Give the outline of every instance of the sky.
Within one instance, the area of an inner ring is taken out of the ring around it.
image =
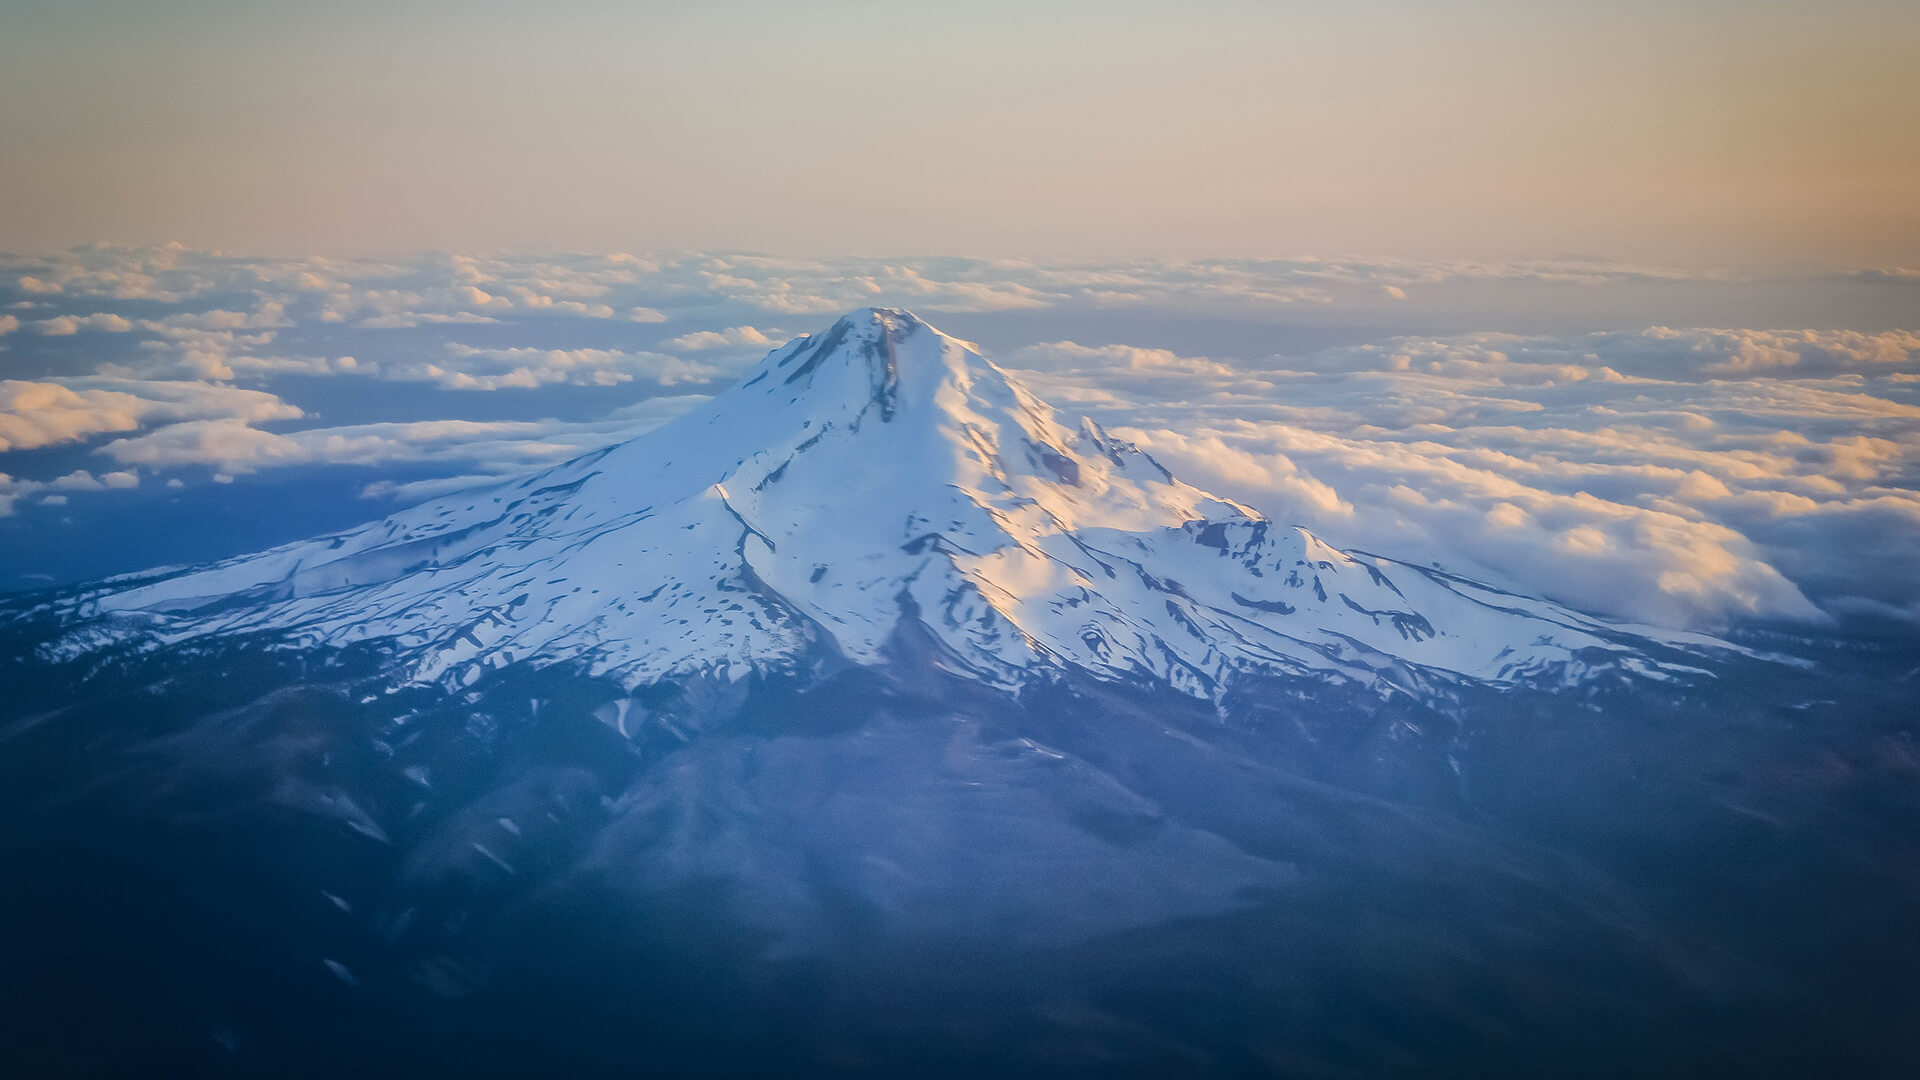
[[[1909,2],[1429,3],[1134,2],[498,3],[0,2],[0,591],[223,557],[360,523],[412,501],[640,435],[725,385],[772,347],[870,303],[905,307],[981,347],[1063,411],[1127,433],[1189,480],[1346,545],[1447,568],[1618,619],[1714,630],[1743,621],[1920,632],[1920,71],[1920,6]]]
[[[1920,6],[1894,0],[1620,3],[1216,0],[1204,3],[825,0],[815,3],[561,2],[557,4],[4,0],[0,15],[0,249],[56,250],[90,242],[163,244],[286,255],[472,251],[758,250],[793,255],[964,255],[1041,258],[1348,256],[1501,259],[1578,256],[1689,266],[1920,267]]]

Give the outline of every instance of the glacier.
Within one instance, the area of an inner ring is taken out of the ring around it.
[[[774,350],[736,385],[646,436],[528,475],[433,499],[363,527],[205,566],[163,569],[0,599],[0,864],[11,875],[0,939],[0,1055],[96,1064],[89,1074],[958,1076],[1911,1075],[1911,1063],[1920,864],[1911,645],[1733,625],[1724,639],[1607,621],[1441,570],[1353,549],[1179,481],[1145,452],[1088,421],[1069,424],[976,349],[898,310],[868,308]]]
[[[299,648],[382,642],[409,680],[459,687],[509,663],[572,664],[635,687],[689,677],[728,684],[752,676],[884,665],[903,628],[925,629],[934,665],[1009,692],[1068,671],[1220,701],[1247,674],[1310,677],[1416,694],[1460,680],[1496,685],[1570,685],[1600,677],[1666,679],[1704,674],[1686,658],[1735,648],[1698,634],[1617,625],[1431,568],[1346,549],[1180,481],[1150,456],[1087,419],[1072,427],[979,350],[898,309],[867,308],[775,349],[739,383],[653,432],[523,478],[441,497],[353,530],[200,567],[128,575],[49,602],[72,629],[49,651],[64,656],[128,640],[160,646],[220,636],[270,634]]]

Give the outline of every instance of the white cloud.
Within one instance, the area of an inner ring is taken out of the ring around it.
[[[256,376],[291,374],[315,376],[344,375],[377,376],[382,372],[378,365],[360,361],[352,356],[327,357],[323,356],[291,357],[242,355],[228,357],[223,361],[227,379],[231,379],[237,374]]]
[[[97,313],[83,316],[64,315],[36,322],[32,324],[40,334],[48,336],[70,336],[82,331],[127,332],[133,330],[133,324],[123,317],[109,313]]]
[[[323,427],[284,433],[265,432],[233,419],[185,422],[106,444],[99,452],[121,464],[161,469],[184,466],[209,466],[230,476],[276,467],[308,465],[462,464],[475,474],[504,475],[548,464],[649,431],[668,417],[634,412],[593,422],[444,420]]]
[[[408,482],[378,481],[363,486],[359,496],[364,499],[384,499],[407,503],[413,502],[495,481],[500,478],[487,474],[466,474]]]
[[[1920,284],[1920,270],[1898,267],[1890,267],[1862,270],[1842,276],[1847,279],[1858,281],[1885,284]]]
[[[132,431],[144,426],[208,417],[232,417],[244,422],[297,419],[302,411],[269,393],[189,382],[153,382],[90,379],[58,381],[0,380],[0,450],[30,449],[85,439],[96,435]]]
[[[356,325],[364,329],[406,329],[428,324],[491,324],[500,322],[495,317],[469,312],[438,313],[432,312],[392,312],[383,315],[373,316],[360,320]]]
[[[1169,350],[1119,345],[1085,346],[1069,340],[1025,346],[1010,353],[1005,360],[1007,366],[1074,372],[1095,378],[1114,373],[1230,376],[1234,370],[1222,363],[1204,358],[1180,356]]]
[[[662,395],[617,408],[607,414],[606,421],[633,425],[640,430],[646,430],[664,423],[709,399],[709,395]]]
[[[1601,333],[1564,337],[1484,333],[1437,339],[1402,338],[1376,344],[1332,350],[1302,359],[1316,370],[1409,370],[1493,384],[1598,378],[1614,381],[1632,377],[1669,381],[1704,381],[1728,376],[1767,372],[1811,376],[1857,371],[1880,372],[1897,365],[1912,364],[1920,350],[1920,334],[1900,330],[1872,333],[1842,330],[1770,331],[1655,327],[1644,331]]]
[[[96,476],[85,470],[78,470],[54,480],[49,486],[57,490],[98,491],[112,489],[126,489],[140,486],[139,474],[133,470],[111,472]]]
[[[24,294],[55,297],[103,297],[177,303],[246,293],[286,303],[291,317],[387,329],[500,319],[567,318],[656,322],[731,305],[784,314],[826,315],[869,304],[909,306],[924,312],[1002,312],[1072,305],[1119,308],[1198,302],[1268,308],[1350,302],[1373,306],[1412,286],[1461,282],[1524,282],[1577,288],[1648,281],[1712,280],[1716,275],[1579,260],[1485,263],[1458,260],[1252,259],[1018,260],[940,257],[815,259],[742,254],[493,256],[427,255],[399,259],[239,258],[167,247],[97,247],[41,257],[0,257]],[[1899,271],[1885,271],[1872,280],[1895,280]]]
[[[1611,616],[1682,626],[1716,624],[1734,616],[1815,617],[1818,611],[1744,535],[1724,525],[1554,486],[1471,463],[1442,444],[1385,442],[1317,435],[1279,425],[1248,425],[1191,439],[1163,431],[1122,430],[1184,477],[1292,520],[1301,520],[1340,542],[1422,562],[1441,558],[1456,568]]]
[[[11,516],[19,499],[37,493],[44,493],[38,500],[40,504],[50,506],[67,506],[70,501],[68,492],[78,491],[93,492],[138,488],[140,480],[138,473],[133,471],[118,471],[96,476],[84,470],[78,470],[48,482],[19,479],[0,472],[0,517]]]
[[[1483,334],[1444,339],[1404,339],[1251,363],[1158,363],[1154,350],[1058,343],[1015,350],[1005,358],[1061,404],[1072,403],[1136,440],[1186,479],[1318,530],[1335,541],[1417,561],[1445,559],[1457,569],[1615,617],[1709,627],[1737,617],[1819,618],[1821,613],[1920,611],[1920,405],[1875,395],[1855,371],[1920,370],[1912,334],[1658,329],[1562,338]]]
[[[217,309],[175,314],[158,319],[143,320],[138,324],[141,329],[165,335],[186,332],[273,328],[291,325],[287,317],[285,304],[277,300],[261,298],[251,312]]]
[[[779,343],[773,337],[753,326],[736,326],[717,331],[696,331],[660,342],[661,347],[682,351],[694,351],[743,346],[765,349]]]
[[[174,424],[145,435],[110,442],[100,451],[122,464],[135,464],[158,468],[190,464],[215,465],[228,472],[246,471],[263,463],[297,464],[313,459],[300,440],[254,428],[241,419],[223,419],[190,421]]]
[[[0,316],[0,331],[40,330],[6,343],[13,380],[0,383],[0,452],[118,435],[105,457],[128,469],[198,463],[232,475],[281,465],[409,463],[470,477],[499,475],[632,435],[698,399],[653,397],[593,421],[499,420],[357,425],[353,390],[317,390],[288,376],[375,378],[473,390],[552,387],[693,386],[728,378],[784,336],[763,324],[800,312],[815,326],[854,306],[898,304],[929,313],[1074,311],[1006,317],[994,325],[1049,338],[996,356],[1057,405],[1133,431],[1157,456],[1203,485],[1315,526],[1335,541],[1412,559],[1448,558],[1469,572],[1620,616],[1707,625],[1744,614],[1890,613],[1920,622],[1920,335],[1913,331],[1670,328],[1555,335],[1485,333],[1389,339],[1289,356],[1226,356],[1203,322],[1169,320],[1146,346],[1085,337],[1085,312],[1106,308],[1120,327],[1162,310],[1243,318],[1230,341],[1288,308],[1333,306],[1328,326],[1357,326],[1353,311],[1413,318],[1442,286],[1484,282],[1585,293],[1627,283],[1705,281],[1708,276],[1575,260],[1522,263],[1318,259],[1041,261],[949,258],[885,259],[686,254],[247,259],[168,248],[93,248],[50,256],[0,256],[0,279],[17,282],[34,316]],[[302,414],[275,394],[232,388],[235,379],[317,395],[331,426],[296,433],[262,426]],[[42,375],[77,352],[37,339],[90,330],[133,333],[85,342],[95,375],[80,380]],[[1911,270],[1826,277],[1823,288],[1898,289]],[[56,481],[6,480],[0,501],[80,491]],[[718,325],[645,348],[635,324]],[[139,299],[145,319],[93,313],[103,298]],[[394,481],[368,498],[408,498],[426,491]],[[507,402],[474,406],[499,417]],[[471,344],[446,342],[455,325]]]
[[[388,378],[435,382],[447,389],[490,390],[560,384],[612,386],[643,379],[665,386],[715,379],[726,370],[717,365],[658,353],[595,349],[482,348],[448,342],[440,361],[393,368],[386,374]]]

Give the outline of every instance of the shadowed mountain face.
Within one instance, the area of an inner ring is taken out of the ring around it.
[[[0,911],[0,1054],[27,1074],[250,1075],[1286,1075],[1902,1075],[1914,1062],[1920,859],[1910,650],[1751,633],[1738,643],[1616,625],[1322,541],[1191,487],[1092,424],[1069,427],[974,350],[899,311],[865,310],[775,351],[738,386],[661,430],[525,479],[428,503],[360,529],[222,563],[21,598],[0,614],[0,855],[17,878]]]

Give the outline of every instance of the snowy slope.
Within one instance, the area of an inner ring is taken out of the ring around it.
[[[1308,673],[1415,686],[1432,677],[1508,682],[1575,680],[1597,668],[1660,675],[1633,635],[1543,602],[1516,598],[1375,556],[1338,551],[1310,534],[1178,481],[1150,457],[1085,421],[1073,429],[976,350],[899,310],[867,309],[773,351],[744,381],[659,430],[523,479],[441,498],[352,531],[170,575],[112,583],[74,602],[86,625],[67,641],[76,650],[135,631],[160,644],[214,634],[273,631],[305,644],[390,640],[416,680],[470,682],[487,665],[576,662],[634,685],[696,674],[723,680],[834,663],[882,664],[904,620],[925,626],[943,666],[1008,689],[1073,666],[1104,678],[1161,682],[1211,698],[1246,671]]]

